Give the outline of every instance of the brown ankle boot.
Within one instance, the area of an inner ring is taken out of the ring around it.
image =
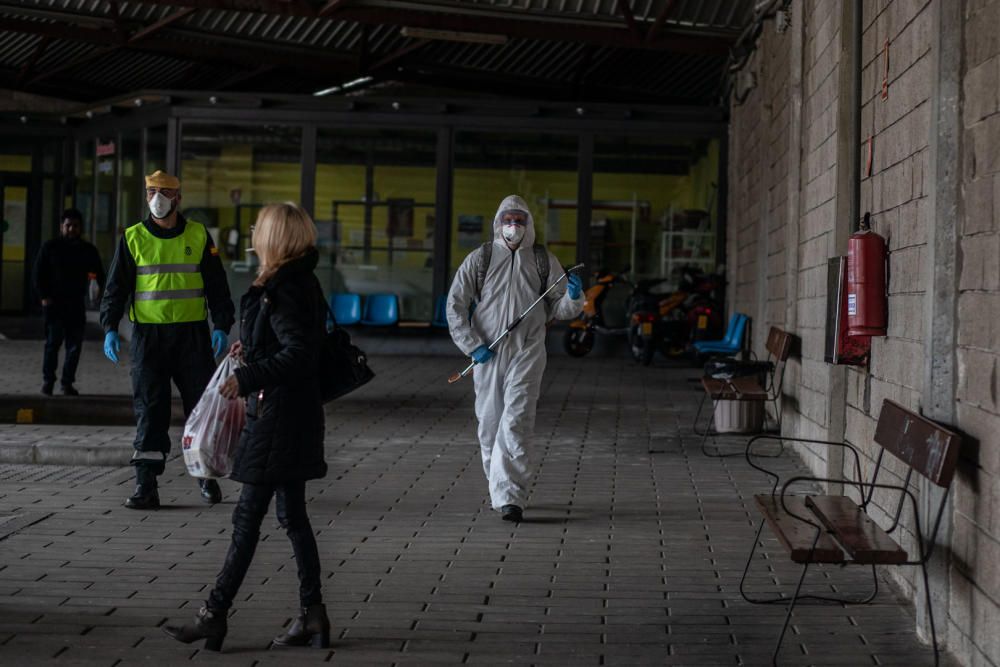
[[[275,646],[304,646],[309,645],[316,648],[328,648],[330,643],[330,624],[324,604],[320,603],[303,608],[300,616],[296,619],[285,633],[274,638],[273,642]]]
[[[170,625],[164,626],[163,631],[169,636],[186,644],[205,639],[204,649],[214,651],[220,651],[224,639],[228,631],[226,613],[221,611],[213,611],[203,606],[191,624],[180,626],[174,626]]]

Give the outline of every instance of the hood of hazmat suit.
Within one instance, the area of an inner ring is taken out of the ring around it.
[[[584,298],[570,299],[563,280],[494,350],[496,357],[474,369],[478,431],[485,474],[488,480],[493,509],[512,504],[523,507],[533,469],[530,440],[533,432],[536,406],[546,362],[545,325],[548,318],[572,319],[581,313]],[[469,254],[458,269],[447,298],[447,316],[451,338],[466,356],[480,346],[492,343],[514,319],[527,309],[543,290],[533,247],[535,240],[534,220],[526,201],[512,194],[502,201],[494,217],[492,254],[480,295],[476,286],[482,247]],[[503,239],[501,215],[510,209],[527,213],[525,234],[516,250],[511,250]],[[563,274],[563,268],[555,256],[548,252],[550,285]],[[474,302],[476,307],[470,319],[470,307]]]

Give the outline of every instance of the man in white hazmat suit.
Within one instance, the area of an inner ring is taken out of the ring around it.
[[[493,240],[468,255],[459,268],[448,295],[447,316],[451,337],[460,350],[477,362],[474,371],[475,405],[484,471],[488,480],[493,510],[501,510],[504,520],[520,522],[530,479],[534,470],[531,458],[531,440],[542,377],[546,365],[545,324],[549,318],[571,319],[580,314],[583,305],[582,282],[578,276],[570,275],[565,286],[560,284],[491,352],[487,346],[564,272],[558,260],[542,246],[536,246],[532,215],[522,197],[511,195],[502,200],[493,222]]]

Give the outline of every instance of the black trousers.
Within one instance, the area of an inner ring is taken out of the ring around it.
[[[260,535],[260,527],[267,512],[271,497],[276,496],[276,512],[279,523],[285,530],[292,546],[298,569],[300,605],[304,607],[322,602],[319,557],[316,542],[306,511],[305,482],[299,481],[275,486],[244,484],[239,500],[233,513],[233,533],[227,556],[206,604],[210,610],[224,611],[230,608],[250,566]]]
[[[185,417],[189,415],[196,405],[215,370],[215,365],[207,322],[153,325],[135,324],[131,345],[133,398],[137,428],[132,463],[155,475],[163,474],[165,460],[171,449],[171,442],[168,433],[171,415],[171,380],[175,384],[181,396]]]
[[[43,381],[47,384],[54,384],[57,378],[58,360],[60,348],[65,341],[66,353],[62,371],[61,384],[64,386],[73,384],[76,379],[76,373],[80,357],[86,322],[84,312],[74,313],[66,313],[55,310],[49,306],[44,308],[46,339],[43,361]]]

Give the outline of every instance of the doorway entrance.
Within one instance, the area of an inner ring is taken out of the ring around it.
[[[29,270],[31,253],[38,248],[31,248],[29,226],[37,199],[29,174],[15,174],[0,172],[0,257],[2,264],[0,271],[0,314],[20,314],[27,310],[31,290]]]

